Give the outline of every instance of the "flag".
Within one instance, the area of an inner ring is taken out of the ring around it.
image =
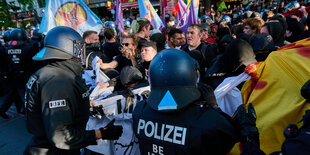
[[[187,5],[185,4],[183,0],[178,0],[178,2],[175,6],[173,10],[173,12],[177,18],[177,26],[180,25],[181,25],[185,24],[189,14],[189,9],[190,3]]]
[[[123,15],[122,9],[121,0],[116,0],[116,25],[117,25],[120,32],[123,33],[124,31]]]
[[[151,23],[154,29],[159,29],[163,27],[164,27],[163,23],[159,16],[158,15],[155,11],[155,10],[149,0],[138,0],[139,8],[140,17],[143,18],[144,18],[148,19]]]
[[[180,27],[178,28],[181,30],[186,33],[187,31],[188,26],[191,24],[197,24],[197,19],[195,14],[194,5],[193,6],[194,1],[192,0],[190,4],[190,7],[188,16],[185,24],[184,24]]]
[[[42,21],[41,22],[39,32],[45,34],[51,29],[57,26],[65,26],[70,27],[74,29],[82,35],[85,31],[90,30],[96,31],[99,32],[102,27],[102,23],[100,19],[92,12],[82,0],[47,0],[45,10]]]
[[[167,1],[166,0],[162,0],[161,6],[162,10],[162,20],[164,27],[165,25],[165,9],[167,5]]]
[[[227,8],[224,1],[222,1],[217,9],[217,12],[224,10],[222,9],[227,9]]]
[[[194,0],[194,7],[196,18],[197,20],[198,18],[199,4],[199,0]]]
[[[272,52],[264,62],[259,62],[249,65],[245,70],[252,78],[244,84],[241,91],[244,103],[253,103],[257,116],[257,121],[256,121],[260,136],[260,148],[267,154],[281,150],[282,143],[284,142],[285,138],[283,134],[285,128],[290,124],[296,124],[299,126],[303,124],[298,122],[303,119],[301,118],[310,107],[309,102],[300,95],[301,88],[310,78],[310,38],[296,42],[277,51]],[[230,153],[233,154],[240,154],[240,152]],[[236,145],[235,149],[239,147]]]

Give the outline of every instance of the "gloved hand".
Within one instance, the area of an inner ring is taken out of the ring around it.
[[[122,135],[123,131],[123,127],[121,126],[115,126],[113,125],[115,121],[115,119],[113,119],[110,123],[103,128],[100,128],[101,136],[102,134],[102,139],[112,140],[116,140]]]
[[[102,105],[98,106],[91,106],[90,109],[90,115],[93,117],[101,119],[103,115],[104,116],[105,115],[103,109],[102,110]]]
[[[235,125],[239,131],[239,133],[241,137],[241,142],[251,141],[255,141],[259,143],[259,134],[258,130],[256,126],[256,114],[253,106],[252,103],[249,103],[248,110],[247,112],[246,109],[245,104],[240,105],[236,111],[233,115],[232,119]]]
[[[128,88],[127,89],[122,91],[122,95],[126,98],[129,97],[134,96],[133,91],[132,93],[132,89]]]
[[[306,110],[305,115],[303,117],[303,126],[300,128],[305,129],[309,130],[310,124],[310,110]]]
[[[214,94],[214,90],[212,89],[213,88],[205,84],[199,83],[198,85],[198,89],[200,90],[202,98],[204,99],[205,102],[206,100],[207,105],[210,106],[215,109],[218,108],[217,102]]]

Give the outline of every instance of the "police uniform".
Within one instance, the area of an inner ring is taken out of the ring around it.
[[[26,91],[25,100],[27,127],[28,131],[34,136],[32,140],[23,154],[80,154],[80,149],[89,145],[96,144],[96,138],[109,139],[117,139],[122,133],[122,128],[115,127],[112,122],[105,127],[98,130],[85,130],[87,121],[89,116],[89,93],[85,83],[81,76],[82,66],[79,53],[84,53],[83,40],[79,33],[71,28],[62,26],[53,28],[47,33],[45,41],[45,47],[33,57],[33,60],[40,61],[48,61],[48,64],[33,74],[29,79],[26,85]]]
[[[27,42],[24,30],[18,28],[11,31],[11,41],[7,43],[9,44],[5,51],[6,67],[7,67],[6,72],[6,77],[3,83],[5,92],[3,102],[0,108],[0,112],[6,112],[14,101],[16,105],[18,113],[22,109],[24,98],[25,85],[30,75],[30,70],[32,62],[31,56],[30,54],[32,50],[32,46]]]
[[[82,68],[81,66],[72,60],[65,60],[67,61],[55,62],[50,64],[42,68],[31,76],[26,86],[26,100],[27,128],[30,133],[34,135],[32,142],[28,146],[27,150],[31,155],[36,151],[43,153],[49,152],[54,154],[67,153],[79,153],[79,149],[88,145],[96,144],[95,131],[88,131],[84,130],[89,116],[89,94],[86,86],[80,75]]]
[[[157,54],[152,61],[149,70],[149,76],[151,91],[148,100],[138,103],[133,113],[133,128],[136,135],[139,140],[141,154],[155,155],[193,154],[225,154],[232,148],[236,141],[236,131],[228,119],[212,108],[208,108],[200,101],[201,93],[197,88],[197,84],[199,80],[199,70],[198,63],[185,52],[175,49],[167,49]]]

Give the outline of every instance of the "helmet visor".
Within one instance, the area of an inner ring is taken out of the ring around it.
[[[80,58],[81,62],[79,62],[83,65],[87,64],[86,63],[86,53],[85,42],[80,40],[74,40],[73,43],[74,48],[73,49],[73,53],[74,57],[79,58]]]

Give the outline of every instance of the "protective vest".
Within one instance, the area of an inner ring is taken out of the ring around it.
[[[228,119],[223,116],[212,108],[205,108],[204,106],[196,104],[192,104],[180,110],[172,112],[161,112],[153,110],[147,103],[146,101],[138,103],[133,113],[133,128],[136,136],[139,140],[141,154],[150,155],[154,155],[197,154],[225,154],[232,148],[236,141],[236,133],[234,128],[231,124]]]

